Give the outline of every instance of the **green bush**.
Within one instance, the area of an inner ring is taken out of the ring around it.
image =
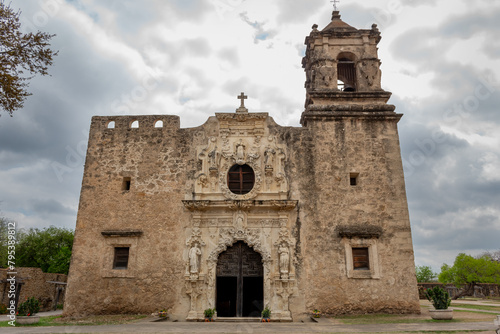
[[[8,312],[7,313],[7,308],[4,304],[0,304],[0,314],[7,314]]]
[[[449,293],[442,288],[438,286],[434,286],[436,287],[428,289],[424,292],[427,298],[433,305],[436,310],[441,309],[446,309],[450,306],[451,300]]]
[[[214,308],[209,308],[204,310],[204,316],[207,318],[212,318],[216,311]]]
[[[267,307],[265,308],[264,309],[261,314],[262,314],[262,318],[270,318],[271,314],[271,312],[269,308]]]
[[[33,297],[31,297],[24,302],[19,305],[17,315],[22,316],[32,316],[39,312],[40,307],[39,306],[39,301]]]

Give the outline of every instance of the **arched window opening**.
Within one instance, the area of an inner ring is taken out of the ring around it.
[[[158,120],[157,122],[156,120],[154,127],[157,128],[163,128],[163,122],[162,120]]]
[[[255,175],[253,170],[250,166],[246,165],[234,165],[229,171],[227,177],[227,182],[229,190],[234,193],[241,195],[249,193],[253,188],[255,180]]]
[[[107,124],[107,128],[110,129],[114,129],[115,127],[115,121],[109,121]]]
[[[338,90],[345,92],[352,92],[356,91],[356,79],[355,56],[350,53],[341,53],[338,57],[337,69],[338,77]]]
[[[130,124],[130,128],[139,128],[139,121],[136,120],[134,121]]]

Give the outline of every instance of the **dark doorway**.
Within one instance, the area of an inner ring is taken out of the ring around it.
[[[219,255],[217,267],[216,291],[216,305],[217,315],[221,317],[259,317],[263,308],[263,276],[262,257],[246,244],[240,241],[235,244]]]

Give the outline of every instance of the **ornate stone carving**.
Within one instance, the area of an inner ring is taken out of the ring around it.
[[[199,309],[198,302],[198,297],[204,293],[204,284],[203,280],[186,280],[185,286],[186,292],[190,297],[191,301],[190,306],[191,304],[187,319],[190,320],[195,320],[198,318],[198,314],[197,310]]]
[[[208,209],[209,203],[211,201],[203,200],[200,201],[196,200],[184,200],[182,201],[184,205],[188,210],[193,211],[197,210],[198,211],[202,211],[206,209]]]
[[[202,238],[202,233],[200,228],[198,227],[194,227],[192,231],[191,235],[187,241],[186,240],[186,245],[190,247],[197,243],[202,246],[205,246],[205,243]],[[198,221],[199,224],[199,220],[195,220],[192,222]]]

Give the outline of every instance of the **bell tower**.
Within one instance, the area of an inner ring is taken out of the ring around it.
[[[392,93],[382,90],[381,83],[380,59],[378,59],[377,46],[382,37],[375,23],[371,29],[357,29],[342,21],[338,10],[333,10],[331,22],[323,29],[318,31],[318,25],[314,24],[310,35],[305,38],[306,54],[302,62],[303,67],[306,73],[306,80],[305,84],[306,92],[305,110],[301,119],[301,125],[306,126],[308,120],[319,117],[323,118],[346,112],[394,112],[395,106],[386,104]]]

